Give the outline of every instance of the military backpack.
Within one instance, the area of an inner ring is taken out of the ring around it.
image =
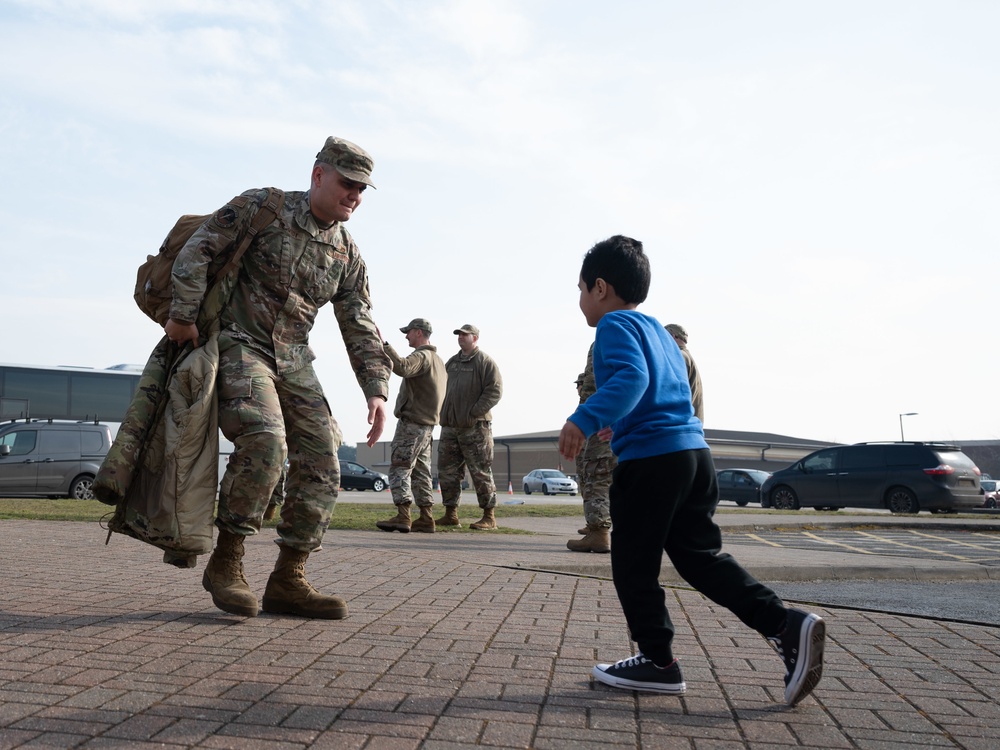
[[[147,256],[147,260],[138,268],[134,298],[140,310],[161,326],[165,325],[169,317],[169,310],[172,300],[172,268],[179,252],[199,227],[210,218],[210,215],[184,215],[179,218],[164,240],[157,254]],[[257,234],[273,222],[282,208],[284,197],[283,191],[269,187],[266,200],[257,212],[246,232],[237,244],[229,260],[209,281],[210,286],[220,282],[237,267],[243,255]],[[242,201],[244,205],[249,199],[242,196],[230,204],[235,205]]]

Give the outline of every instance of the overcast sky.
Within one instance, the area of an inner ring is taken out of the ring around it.
[[[705,386],[706,427],[845,442],[899,439],[902,412],[907,440],[1000,438],[998,312],[1000,308],[999,3],[956,0],[819,1],[355,0],[0,0],[0,301],[0,362],[94,366],[144,362],[162,333],[132,303],[135,270],[182,213],[209,213],[249,187],[307,188],[313,158],[328,134],[347,137],[374,155],[376,185],[348,225],[369,267],[377,323],[400,352],[409,350],[398,328],[417,316],[429,318],[444,359],[458,351],[452,330],[469,321],[482,328],[481,347],[498,361],[505,395],[493,415],[496,436],[559,429],[576,404],[574,381],[594,335],[578,309],[577,281],[582,254],[598,240],[622,232],[645,242],[654,280],[644,312],[686,326]],[[365,439],[365,409],[331,309],[322,311],[311,338],[318,372],[349,444]]]

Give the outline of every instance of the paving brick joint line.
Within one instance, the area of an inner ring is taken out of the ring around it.
[[[782,666],[772,647],[725,610],[682,586],[667,591],[688,691],[683,697],[639,694],[594,684],[588,674],[595,661],[613,661],[632,652],[613,585],[605,577],[538,571],[565,557],[564,540],[541,536],[441,535],[413,539],[379,532],[332,532],[306,569],[316,587],[345,596],[352,610],[349,619],[332,622],[263,615],[245,620],[219,612],[200,586],[201,568],[182,571],[163,564],[153,548],[116,536],[108,548],[94,524],[0,521],[5,576],[0,581],[0,749],[36,747],[129,748],[579,748],[911,748],[921,746],[977,749],[1000,747],[1000,628],[843,609],[820,609],[829,630],[825,676],[815,694],[793,709],[782,705]],[[246,564],[250,585],[260,594],[277,552],[268,533],[248,540]]]

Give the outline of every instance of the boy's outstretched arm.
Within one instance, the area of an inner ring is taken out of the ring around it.
[[[560,433],[558,444],[558,448],[561,455],[568,460],[573,460],[580,452],[583,448],[586,442],[586,436],[580,428],[571,421],[567,421],[564,425]]]

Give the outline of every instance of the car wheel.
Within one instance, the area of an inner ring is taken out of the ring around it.
[[[524,494],[529,495],[533,494],[529,484],[524,484],[523,487]]]
[[[796,493],[790,487],[782,486],[774,489],[771,493],[771,506],[776,509],[785,510],[797,510],[800,508],[798,499]]]
[[[579,493],[575,492],[571,492],[570,495],[575,497]]]
[[[542,484],[542,489],[543,495],[549,496],[550,494],[549,488],[547,484]]]
[[[985,507],[994,509],[997,507],[997,503],[995,499],[993,498],[989,498],[985,503]]]
[[[743,500],[741,501],[735,501],[738,506],[740,507],[744,507],[748,505],[748,501]]]
[[[376,479],[373,483],[372,488],[374,491],[379,492],[383,491],[385,488],[385,483],[380,479]]]
[[[919,512],[919,505],[916,497],[913,492],[904,487],[893,487],[888,492],[886,498],[886,506],[892,513],[899,514],[915,514]]]
[[[88,475],[84,475],[76,478],[70,486],[69,495],[70,499],[89,500],[95,498],[92,490],[94,478]]]

